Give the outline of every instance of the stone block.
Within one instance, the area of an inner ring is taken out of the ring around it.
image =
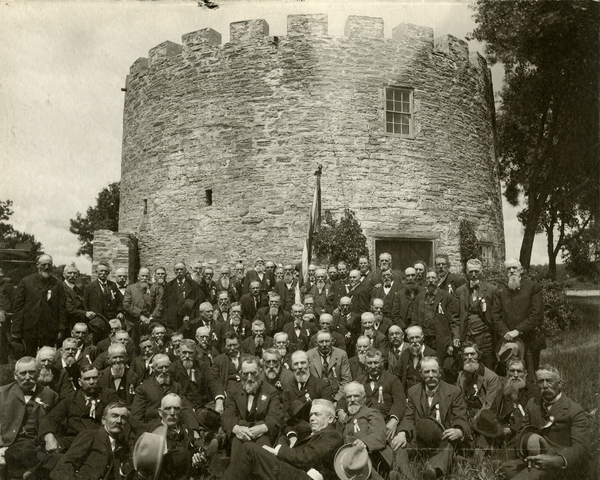
[[[384,23],[382,18],[361,16],[349,16],[345,25],[345,36],[354,39],[367,38],[371,39],[376,38],[384,38]]]
[[[153,48],[149,52],[149,67],[152,68],[166,59],[172,57],[176,56],[182,52],[182,46],[170,41],[166,41]]]
[[[220,33],[210,28],[206,28],[199,30],[182,35],[183,52],[186,56],[195,52],[199,52],[211,47],[221,45],[222,37]]]
[[[421,42],[430,44],[433,49],[434,32],[432,28],[411,24],[403,23],[397,25],[392,32],[392,38],[397,41],[414,42]]]
[[[469,53],[468,44],[463,40],[448,34],[434,39],[434,51],[445,54],[451,58],[461,61],[468,61],[469,57]]]
[[[263,19],[255,19],[253,20],[249,20],[230,23],[230,42],[235,43],[245,43],[264,39],[265,37],[269,35],[269,24]]]
[[[314,14],[312,15],[289,15],[287,18],[287,34],[291,36],[296,35],[309,35],[313,36],[320,35],[328,35],[328,18],[326,14]]]

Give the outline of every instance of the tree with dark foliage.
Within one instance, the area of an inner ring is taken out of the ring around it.
[[[335,220],[329,215],[325,215],[325,225],[322,225],[319,232],[315,234],[314,241],[314,256],[318,258],[327,258],[329,262],[337,264],[338,262],[343,261],[354,268],[357,268],[359,257],[368,255],[368,250],[366,246],[366,238],[363,234],[359,223],[353,211],[346,209],[344,215],[339,222]]]

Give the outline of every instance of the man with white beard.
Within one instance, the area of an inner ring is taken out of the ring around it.
[[[327,304],[327,297],[329,296],[330,286],[326,281],[326,270],[322,268],[318,268],[315,272],[315,282],[307,293],[313,297],[314,307],[314,313],[318,316],[324,313],[330,313],[326,312]]]
[[[242,443],[253,442],[261,446],[272,446],[279,433],[279,428],[283,421],[283,413],[278,393],[276,389],[262,380],[262,373],[257,357],[247,357],[242,359],[241,372],[242,381],[233,387],[228,393],[222,418],[223,429],[232,442],[231,455],[232,459],[240,458]]]
[[[461,348],[463,367],[462,371],[458,375],[456,385],[460,387],[463,392],[467,409],[467,415],[470,421],[476,419],[482,409],[490,409],[491,406],[501,386],[499,378],[495,373],[483,365],[480,361],[480,350],[476,344],[469,342],[465,342]]]
[[[291,358],[292,351],[291,353],[289,347],[290,343],[288,334],[284,332],[279,332],[274,335],[273,339],[273,343],[274,347],[279,353],[281,357],[281,363],[282,367],[286,369],[291,371],[292,367]]]
[[[363,282],[359,270],[351,270],[348,275],[349,283],[347,295],[351,298],[351,310],[358,314],[369,311],[369,304],[371,296],[371,293],[367,285]]]
[[[36,356],[36,360],[40,368],[38,375],[38,384],[49,387],[58,394],[56,385],[60,375],[60,369],[55,365],[57,353],[56,349],[53,347],[44,346],[39,350]]]
[[[245,339],[241,344],[241,353],[243,354],[262,357],[262,350],[273,347],[273,338],[265,334],[265,324],[260,320],[255,320],[252,324],[251,330],[252,332],[252,336]]]
[[[416,281],[416,270],[410,266],[409,268],[405,269],[405,282],[403,287],[396,293],[393,304],[392,317],[394,323],[404,329],[410,325],[412,313],[417,296],[423,291]]]
[[[511,460],[517,458],[515,437],[521,428],[526,414],[526,407],[530,399],[534,398],[540,394],[540,389],[537,384],[533,384],[526,382],[526,373],[524,360],[516,358],[508,361],[507,367],[507,377],[503,388],[498,391],[490,409],[496,414],[496,418],[502,426],[504,435],[501,443],[506,450],[506,458]]]
[[[25,349],[24,354],[28,356],[34,356],[40,346],[54,346],[58,340],[64,337],[68,327],[66,315],[66,301],[63,283],[52,275],[53,261],[52,257],[48,255],[41,255],[37,261],[37,272],[22,279],[15,292],[13,305],[14,313],[11,324],[11,332],[14,339],[25,341]]]
[[[183,395],[183,388],[178,382],[174,381],[169,369],[171,363],[169,357],[164,354],[156,354],[152,359],[152,368],[153,374],[139,385],[135,390],[135,395],[131,407],[131,415],[130,422],[135,434],[139,435],[144,432],[150,431],[152,425],[159,417],[159,410],[161,403],[163,397],[169,393],[174,393],[182,397],[183,401],[182,417],[184,425],[189,429],[194,430],[198,430],[199,426],[198,422],[189,402]]]
[[[407,328],[405,333],[408,346],[402,352],[395,370],[393,373],[398,376],[403,385],[405,392],[414,385],[422,382],[421,369],[421,360],[425,357],[435,356],[436,352],[424,344],[423,329],[417,325]]]
[[[520,263],[517,259],[511,258],[504,261],[507,275],[507,285],[500,286],[494,294],[493,299],[492,318],[494,329],[498,337],[502,337],[506,340],[511,341],[517,337],[521,338],[525,346],[525,360],[527,371],[527,381],[534,383],[534,374],[539,364],[540,351],[546,347],[545,338],[539,329],[543,321],[544,309],[541,287],[534,281],[522,278],[522,268]]]
[[[371,346],[380,350],[386,357],[389,350],[389,341],[386,335],[377,329],[375,323],[375,315],[370,312],[364,312],[361,316],[361,334],[368,337],[371,341]]]
[[[371,301],[371,312],[374,316],[374,325],[375,329],[381,332],[382,334],[387,335],[388,330],[392,323],[391,319],[384,316],[384,301],[379,298],[373,298]]]
[[[265,261],[262,257],[256,258],[254,270],[248,270],[245,275],[243,283],[243,288],[242,293],[246,294],[250,292],[251,283],[257,281],[260,285],[260,294],[266,294],[272,290],[275,284],[273,272],[267,272],[265,269]]]
[[[366,354],[367,350],[371,348],[371,341],[369,337],[363,335],[357,338],[356,349],[357,355],[349,359],[349,363],[352,379],[352,380],[356,380],[357,378],[365,373],[366,359]]]
[[[129,406],[133,399],[133,387],[129,373],[129,367],[127,363],[127,354],[125,346],[119,343],[111,345],[108,350],[108,359],[110,366],[100,371],[100,376],[98,385],[103,388],[109,388],[115,390],[120,399],[124,401]]]
[[[262,320],[265,325],[266,335],[271,336],[278,332],[283,330],[284,325],[291,321],[289,310],[283,308],[282,301],[283,297],[276,293],[272,293],[269,298],[268,302],[268,306],[262,308],[257,311],[255,319]]]
[[[262,359],[263,375],[263,379],[277,390],[279,394],[281,403],[283,403],[284,393],[285,390],[290,388],[294,376],[292,372],[286,368],[282,368],[282,357],[276,348],[271,348],[263,351]]]
[[[349,443],[367,449],[373,465],[372,473],[370,478],[376,480],[382,480],[382,478],[374,467],[378,465],[383,461],[391,465],[393,456],[390,446],[386,446],[386,438],[387,432],[384,418],[380,412],[374,408],[370,408],[365,405],[366,397],[365,387],[360,383],[354,381],[347,384],[344,388],[344,395],[346,402],[349,417],[347,422],[344,427],[342,435],[345,443]]]
[[[219,351],[213,346],[211,327],[199,327],[196,331],[196,351],[199,359],[202,359],[207,362],[209,366],[212,366],[214,359],[219,355]]]

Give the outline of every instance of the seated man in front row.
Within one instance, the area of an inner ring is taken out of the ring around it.
[[[555,367],[548,365],[541,365],[535,374],[542,395],[530,399],[526,408],[527,415],[523,424],[523,428],[517,437],[517,444],[530,446],[525,435],[536,434],[544,438],[538,440],[538,448],[534,451],[525,450],[526,458],[505,462],[502,467],[502,473],[505,478],[522,480],[577,479],[592,478],[590,470],[590,433],[586,412],[576,403],[562,393],[562,381],[560,373]],[[547,445],[547,453],[541,447],[543,442]]]
[[[262,379],[262,373],[257,357],[243,357],[240,374],[242,381],[234,385],[228,393],[222,417],[222,425],[225,432],[232,441],[231,452],[231,459],[237,459],[244,443],[249,442],[270,446],[276,440],[284,417],[278,391]]]
[[[123,436],[129,417],[129,411],[125,403],[119,401],[108,404],[104,410],[102,418],[102,426],[98,429],[82,431],[75,439],[68,450],[62,457],[50,474],[51,480],[73,480],[86,479],[121,480],[132,471],[132,466],[129,461],[130,441]]]
[[[341,434],[334,429],[335,415],[334,406],[329,400],[317,399],[312,402],[310,414],[311,435],[299,441],[291,448],[284,444],[273,448],[266,446],[261,447],[254,443],[245,443],[222,477],[223,480],[246,480],[253,474],[264,480],[278,480],[283,479],[296,480],[333,480],[337,478],[333,468],[333,460],[336,452],[342,444]]]
[[[390,472],[390,480],[401,479],[400,473],[410,478],[408,449],[436,453],[427,463],[423,475],[423,480],[435,480],[451,472],[453,454],[456,443],[469,438],[470,431],[463,394],[459,387],[447,383],[441,380],[441,371],[438,359],[434,357],[425,357],[421,362],[422,383],[415,385],[409,389],[407,394],[408,402],[406,413],[398,428],[398,433],[391,442],[391,446],[395,450],[394,471]]]

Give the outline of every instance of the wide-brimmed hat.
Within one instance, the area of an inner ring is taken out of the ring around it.
[[[216,410],[209,408],[203,407],[205,408],[198,409],[196,412],[197,419],[199,423],[203,428],[212,433],[217,433],[220,427],[221,423],[221,416]]]
[[[368,453],[367,449],[361,446],[355,446],[352,444],[346,444],[339,448],[334,459],[334,467],[336,474],[340,480],[365,480],[370,477],[372,470],[372,463]]]
[[[517,450],[520,457],[525,458],[530,456],[548,453],[549,449],[549,443],[543,436],[542,431],[538,428],[532,425],[528,425],[520,432],[517,441]]]
[[[166,427],[164,427],[164,435],[163,430],[160,426],[153,433],[143,432],[136,442],[133,451],[133,463],[134,469],[142,474],[146,478],[153,480],[158,478],[162,464],[163,456],[167,449],[166,436]]]
[[[99,335],[103,334],[110,330],[110,325],[107,319],[103,315],[97,314],[94,318],[89,321],[88,326],[90,333],[94,334]]]
[[[477,417],[476,421],[472,424],[472,429],[486,437],[490,437],[494,438],[504,435],[504,428],[498,421],[494,412],[488,409],[482,409]]]
[[[290,416],[287,422],[289,424],[294,424],[298,422],[303,420],[309,422],[310,418],[310,414],[309,414],[312,403],[312,401],[304,401],[297,399],[292,402],[289,408],[288,412]]]
[[[523,359],[525,347],[523,341],[518,337],[510,341],[502,339],[497,343],[495,349],[495,353],[497,358],[500,362],[504,363],[510,359],[513,358]]]
[[[432,418],[424,418],[416,422],[415,427],[416,439],[419,444],[431,448],[435,448],[439,446],[442,440],[444,428],[439,422]]]

